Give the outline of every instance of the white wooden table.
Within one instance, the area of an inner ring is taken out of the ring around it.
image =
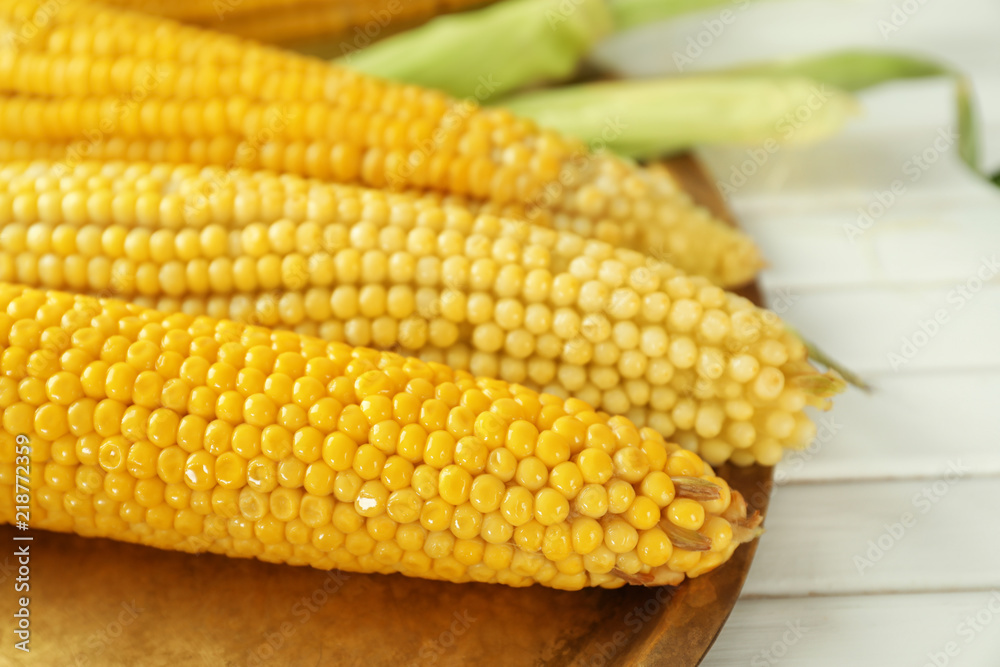
[[[729,199],[736,215],[762,246],[771,265],[761,278],[767,297],[791,304],[782,315],[823,349],[869,379],[877,391],[867,396],[855,390],[840,398],[811,450],[782,463],[763,538],[740,602],[704,663],[707,667],[828,666],[996,667],[1000,660],[1000,192],[971,177],[951,149],[933,149],[935,139],[953,125],[951,82],[937,80],[889,85],[863,94],[864,114],[837,137],[815,147],[779,150]],[[996,170],[1000,163],[1000,6],[991,0],[897,0],[893,2],[787,1],[747,8],[700,56],[692,69],[843,47],[885,47],[937,56],[971,75],[978,94],[986,148],[983,162]],[[603,52],[637,75],[671,70],[673,52],[718,12],[710,11],[684,22],[650,28],[609,45]],[[878,212],[877,197],[899,178],[905,188],[860,235],[847,233],[862,211]],[[705,151],[705,158],[720,181],[747,157],[745,149]],[[894,4],[915,11],[893,32],[877,22],[891,17]],[[914,170],[907,160],[926,151],[935,158],[930,168]]]

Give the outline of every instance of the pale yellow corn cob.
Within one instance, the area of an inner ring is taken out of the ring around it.
[[[815,430],[802,408],[808,405],[824,407],[840,381],[820,374],[808,362],[805,347],[773,314],[753,307],[749,301],[636,252],[559,231],[446,207],[408,196],[260,174],[226,180],[231,174],[167,166],[83,163],[65,177],[50,163],[0,168],[0,280],[82,291],[110,290],[123,297],[158,297],[146,305],[289,327],[356,345],[372,345],[440,359],[445,349],[449,363],[479,375],[497,376],[566,396],[576,396],[614,414],[622,414],[700,451],[709,462],[776,463],[785,449],[806,446]]]

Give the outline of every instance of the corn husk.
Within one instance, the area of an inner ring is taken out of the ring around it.
[[[459,98],[474,98],[481,102],[527,86],[566,79],[575,73],[583,57],[597,41],[611,33],[613,25],[605,0],[506,0],[479,10],[439,17],[420,27],[386,39],[343,59],[342,63],[354,69],[383,78],[439,89]]]
[[[497,103],[517,114],[590,143],[601,142],[617,153],[637,158],[659,156],[697,146],[720,144],[756,145],[768,142],[802,144],[822,139],[837,131],[858,109],[853,97],[845,91],[805,77],[784,77],[707,75],[633,81],[617,81],[571,86],[520,94]]]

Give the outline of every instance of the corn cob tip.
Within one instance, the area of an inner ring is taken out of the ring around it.
[[[727,521],[731,531],[731,539],[724,551],[724,556],[715,550],[713,543],[704,533],[683,528],[665,520],[659,524],[669,536],[671,542],[675,548],[689,554],[701,553],[702,557],[698,564],[686,572],[687,577],[695,577],[709,572],[728,559],[739,545],[751,542],[764,533],[762,526],[763,516],[756,509],[748,517],[746,503],[739,491],[732,491],[732,498],[729,506],[722,516]],[[646,572],[630,573],[615,569],[612,574],[631,585],[654,586],[679,585],[685,577],[667,567],[658,567]]]
[[[744,241],[741,237],[736,236],[729,250],[719,255],[720,268],[717,273],[723,277],[721,282],[727,289],[734,290],[748,286],[753,283],[759,273],[771,266],[763,256],[759,247],[756,243]]]
[[[830,384],[825,386],[823,381],[817,381],[817,389],[828,396],[844,391],[848,384],[856,387],[867,393],[872,391],[873,387],[860,376],[827,354],[813,342],[800,334],[797,330],[786,324],[786,328],[790,334],[800,341],[806,350],[808,359],[829,369]]]
[[[848,382],[835,370],[831,369],[824,372],[797,376],[790,379],[791,383],[806,392],[809,396],[819,399],[828,399],[846,390]]]
[[[762,527],[763,517],[756,509],[751,516],[745,519],[737,521],[733,523],[733,540],[741,544],[748,543],[761,536],[766,530]]]

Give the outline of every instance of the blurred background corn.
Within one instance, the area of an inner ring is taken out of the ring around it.
[[[273,66],[279,63],[286,68],[310,62],[307,58],[295,58],[293,53],[230,36],[139,13],[120,11],[109,11],[104,5],[71,0],[61,3],[56,12],[49,4],[32,0],[15,1],[4,0],[0,5],[0,25],[7,29],[13,46],[19,50],[68,55],[128,56],[185,62],[243,64],[248,66],[256,62]]]
[[[713,569],[760,532],[743,499],[694,454],[666,442],[655,431],[594,411],[580,399],[567,400],[402,356],[241,324],[144,309],[121,302],[0,284],[0,488],[0,520],[14,522],[16,456],[29,456],[31,526],[193,552],[208,552],[330,569],[403,574],[458,582],[479,581],[521,586],[537,583],[561,589],[673,584]]]
[[[589,152],[585,146],[498,109],[479,109],[476,104],[412,86],[389,83],[303,57],[265,50],[255,45],[196,31],[192,38],[214,55],[205,61],[190,53],[185,60],[150,55],[126,38],[108,37],[108,45],[87,54],[61,40],[54,47],[41,35],[32,42],[40,48],[14,49],[0,54],[0,117],[0,161],[36,157],[73,161],[88,158],[187,162],[272,170],[392,189],[414,188],[465,197],[491,211],[650,251],[684,269],[726,286],[749,282],[762,264],[753,241],[694,204],[667,173],[643,169],[609,154]],[[95,6],[87,8],[96,24],[117,22],[122,14]],[[164,43],[176,38],[182,28],[164,20]],[[600,235],[627,222],[632,235]],[[8,15],[24,3],[0,0]],[[181,51],[180,45],[163,47],[167,54]]]
[[[331,41],[357,39],[364,43],[419,24],[438,15],[484,4],[491,0],[217,0],[213,2],[202,0],[185,0],[178,2],[167,0],[101,0],[99,4],[152,14],[266,42],[292,44],[322,38]]]
[[[81,163],[69,171],[64,164],[9,164],[0,170],[0,279],[50,288],[114,294],[169,312],[181,311],[287,328],[350,344],[395,349],[462,369],[585,401],[612,414],[623,415],[701,453],[710,463],[776,464],[785,449],[806,446],[816,430],[803,410],[808,404],[823,408],[841,383],[810,366],[804,344],[773,315],[699,277],[689,277],[671,265],[599,241],[413,197],[270,174],[131,163]]]

